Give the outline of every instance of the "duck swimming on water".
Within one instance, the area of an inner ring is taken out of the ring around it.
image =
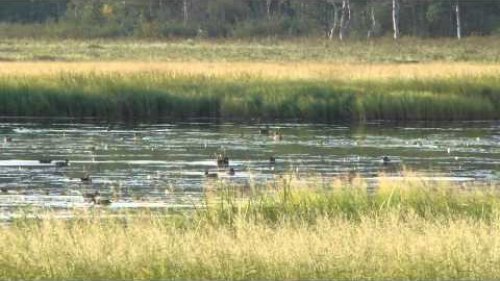
[[[208,169],[206,169],[204,175],[206,176],[204,177],[211,178],[217,178],[218,176],[218,174],[216,173],[210,173]]]
[[[102,199],[99,191],[95,191],[94,193],[87,193],[83,195],[85,199],[87,199],[92,203],[96,205],[109,205],[113,202],[109,199]]]
[[[91,183],[92,181],[89,174],[84,175],[86,176],[80,178],[81,182],[84,183]]]
[[[269,164],[271,165],[275,165],[276,163],[276,158],[274,156],[270,156],[269,160]]]
[[[262,128],[259,130],[260,134],[265,135],[269,135],[270,131],[269,127],[267,124],[265,128]]]
[[[388,165],[391,161],[389,157],[388,156],[384,156],[382,159],[382,161],[384,165]]]
[[[66,159],[62,161],[59,161],[55,162],[55,166],[58,167],[65,167],[69,166],[69,161],[70,160]],[[41,161],[40,163],[42,163]]]
[[[217,158],[217,167],[220,168],[228,168],[229,166],[229,157],[225,156],[224,156],[221,154],[219,154]]]

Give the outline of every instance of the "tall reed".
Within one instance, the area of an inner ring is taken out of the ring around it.
[[[429,79],[359,80],[313,80],[275,79],[245,75],[224,78],[201,75],[179,75],[172,73],[145,72],[133,74],[105,73],[75,74],[67,73],[43,76],[0,76],[0,116],[34,116],[92,118],[129,121],[140,120],[156,121],[165,118],[206,117],[210,118],[235,119],[261,118],[266,119],[295,119],[320,122],[345,121],[358,121],[379,119],[394,120],[462,120],[495,119],[500,118],[500,82],[498,77],[482,76],[470,81],[464,81],[462,77],[442,79]]]

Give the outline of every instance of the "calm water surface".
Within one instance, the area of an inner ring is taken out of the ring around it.
[[[116,198],[111,207],[118,208],[148,206],[191,206],[200,199],[202,188],[217,181],[229,181],[243,184],[270,181],[281,175],[313,176],[327,180],[356,170],[363,178],[374,179],[382,172],[397,179],[404,168],[421,173],[432,180],[474,181],[500,183],[500,122],[485,122],[442,124],[419,124],[403,125],[378,123],[352,126],[338,125],[284,124],[267,124],[272,131],[279,128],[283,135],[282,141],[276,141],[270,136],[260,134],[260,129],[265,128],[266,124],[255,125],[231,123],[181,123],[127,126],[118,124],[104,125],[58,122],[49,124],[3,121],[0,125],[0,207],[5,210],[14,206],[45,206],[62,208],[88,206],[80,194],[100,190],[103,195]],[[236,169],[236,176],[231,176],[221,173],[218,180],[204,178],[205,169],[216,171],[215,155],[224,151],[230,158],[230,165]],[[41,164],[39,159],[70,160],[70,167],[56,167],[52,164]],[[93,183],[85,184],[79,179],[89,173]],[[382,165],[381,160],[384,155],[391,159],[391,165]],[[274,167],[269,164],[269,156],[275,156],[277,160]]]

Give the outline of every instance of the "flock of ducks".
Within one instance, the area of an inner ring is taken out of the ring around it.
[[[265,126],[267,127],[260,129],[260,134],[263,135],[268,135],[272,136],[273,140],[276,141],[280,141],[284,138],[283,137],[279,127],[278,129],[274,131],[269,128],[269,126]]]
[[[221,153],[216,156],[216,163],[218,170],[217,172],[212,172],[205,168],[204,176],[208,178],[218,178],[221,171],[229,176],[233,176],[237,173],[234,168],[230,166],[230,158],[226,155]],[[109,205],[113,202],[109,199],[102,199],[100,192],[96,190],[95,192],[82,194],[85,200],[96,205]],[[283,139],[283,135],[279,128],[276,130],[272,130],[267,126],[259,130],[260,134],[263,135],[272,136],[273,141],[280,141]],[[62,160],[44,159],[40,159],[39,164],[51,164],[57,167],[65,167],[69,166],[69,160],[67,159]],[[86,184],[92,183],[92,180],[89,174],[86,174],[80,178],[81,183]],[[276,162],[276,156],[270,156],[269,160],[269,164],[273,169]],[[382,157],[382,163],[385,165],[390,165],[391,159],[387,156]],[[13,141],[12,137],[6,136],[3,140],[5,144]],[[3,193],[7,192],[5,188],[1,188]]]

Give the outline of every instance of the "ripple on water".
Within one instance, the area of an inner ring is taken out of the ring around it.
[[[89,203],[69,200],[65,195],[74,190],[81,192],[98,190],[109,195],[119,195],[112,206],[116,208],[141,208],[153,201],[155,207],[188,206],[201,198],[200,191],[211,181],[204,176],[205,169],[217,171],[215,155],[225,152],[230,158],[230,165],[236,169],[236,176],[228,176],[225,171],[220,171],[218,180],[231,181],[240,184],[251,182],[266,182],[279,176],[297,173],[303,178],[310,175],[328,180],[354,170],[369,181],[381,172],[393,180],[401,180],[400,174],[402,169],[419,171],[426,180],[464,182],[473,181],[500,182],[500,123],[471,123],[434,125],[430,128],[421,123],[406,126],[378,123],[371,123],[356,127],[341,125],[297,124],[292,123],[274,124],[235,124],[186,123],[127,126],[120,124],[73,124],[66,121],[49,124],[10,122],[0,122],[0,141],[7,135],[14,141],[0,144],[0,187],[8,191],[0,193],[0,207],[34,205],[58,208],[89,207]],[[260,134],[259,130],[267,125],[272,130],[280,129],[284,136],[282,141],[273,141],[271,137]],[[48,159],[70,159],[70,166],[61,168],[37,160]],[[79,178],[86,174],[91,175],[92,182],[84,185]],[[380,158],[387,155],[391,160],[390,165],[383,165]],[[276,156],[276,165],[270,165],[269,156]],[[146,203],[140,198],[149,198]],[[178,190],[167,194],[170,189]]]

